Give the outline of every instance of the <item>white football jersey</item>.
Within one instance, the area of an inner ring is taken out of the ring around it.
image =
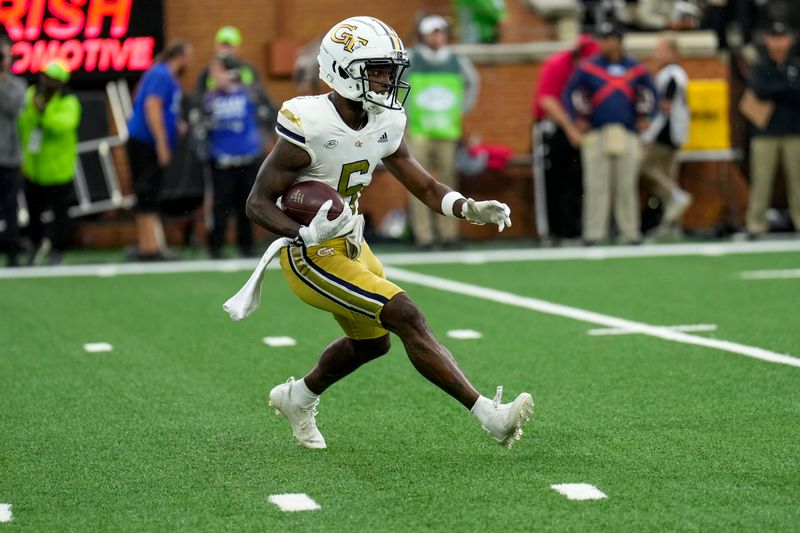
[[[350,204],[356,213],[361,189],[370,184],[373,172],[382,159],[392,154],[400,147],[407,119],[404,110],[386,110],[379,114],[368,114],[368,123],[357,132],[346,125],[336,110],[328,94],[298,97],[284,102],[278,114],[276,131],[279,136],[306,151],[311,156],[311,164],[300,173],[298,181],[320,180],[338,191],[346,203]]]

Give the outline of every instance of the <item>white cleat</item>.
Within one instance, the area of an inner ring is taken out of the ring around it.
[[[493,411],[487,423],[482,426],[498,443],[507,448],[511,448],[513,444],[523,436],[522,424],[530,418],[534,408],[534,402],[532,396],[527,393],[520,393],[512,403],[501,404],[503,387],[499,385],[494,399]]]
[[[317,412],[316,408],[319,402],[319,398],[310,406],[304,406],[293,401],[291,397],[291,390],[295,381],[292,376],[286,382],[273,388],[269,394],[269,406],[275,407],[275,414],[284,416],[290,423],[294,437],[300,445],[312,449],[326,449],[326,443],[324,438],[317,428],[315,419]]]
[[[680,189],[676,189],[672,194],[671,198],[667,205],[664,208],[661,225],[668,226],[680,220],[680,219],[684,213],[692,203],[692,195]]]

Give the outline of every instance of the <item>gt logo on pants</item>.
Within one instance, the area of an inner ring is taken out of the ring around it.
[[[333,255],[335,254],[335,250],[332,248],[326,248],[324,247],[317,250],[316,254],[321,257]]]

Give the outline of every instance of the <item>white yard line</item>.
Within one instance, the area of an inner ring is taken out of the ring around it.
[[[769,362],[800,367],[800,359],[760,348],[733,342],[702,337],[647,324],[546,301],[488,288],[409,271],[392,267],[386,267],[386,274],[392,281],[401,281],[463,295],[505,304],[612,328],[625,330],[680,343],[701,346],[729,352]]]
[[[265,345],[272,347],[281,347],[294,346],[298,343],[294,338],[286,336],[269,336],[263,338],[262,341]]]
[[[624,246],[556,248],[525,248],[509,250],[470,251],[426,253],[392,253],[380,254],[381,261],[386,265],[420,265],[449,263],[478,264],[498,262],[572,260],[592,260],[634,258],[687,256],[720,256],[736,254],[756,254],[800,251],[800,239],[781,241],[710,243],[669,244],[634,246]],[[142,274],[252,271],[258,263],[258,259],[233,259],[214,261],[182,261],[158,263],[132,263],[44,267],[0,268],[0,279],[65,277],[86,276],[112,277],[119,275],[138,275]],[[277,261],[270,265],[271,269],[279,268]]]
[[[717,331],[717,325],[711,324],[697,324],[694,325],[660,326],[673,331],[690,332],[700,332]],[[596,329],[588,329],[587,334],[591,336],[600,336],[621,335],[636,334],[640,332],[617,328],[598,328]]]
[[[322,507],[312,499],[306,493],[300,493],[298,494],[281,494],[269,496],[268,500],[277,506],[283,511],[288,512],[292,512],[313,510],[317,510]]]
[[[9,522],[13,520],[12,508],[11,504],[0,503],[0,523]]]
[[[451,338],[455,339],[464,340],[473,340],[482,338],[482,334],[480,332],[470,329],[456,329],[447,331],[446,335]]]
[[[105,342],[89,342],[91,343],[86,343],[82,346],[86,352],[92,353],[109,352],[113,350],[113,346],[109,343]]]
[[[735,254],[752,254],[800,251],[800,239],[780,241],[701,243],[669,244],[651,244],[639,246],[608,246],[586,247],[544,248],[524,248],[505,250],[394,254],[381,254],[380,258],[383,263],[389,265],[412,265],[454,263],[479,264],[497,262],[569,260],[595,260],[625,258],[667,257],[686,256],[721,256]]]
[[[800,269],[785,269],[783,270],[770,270],[748,271],[740,273],[740,278],[744,280],[764,280],[787,279],[795,279],[800,278]]]
[[[578,501],[591,500],[606,499],[608,496],[593,485],[586,483],[565,483],[551,485],[551,488],[565,496],[570,500],[580,500]]]

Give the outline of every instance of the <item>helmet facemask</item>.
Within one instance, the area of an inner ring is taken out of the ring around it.
[[[355,80],[359,81],[361,85],[361,92],[360,99],[366,112],[377,114],[382,113],[385,109],[398,110],[402,108],[410,90],[410,85],[401,79],[404,72],[408,65],[408,61],[404,54],[397,52],[398,58],[356,60],[352,62],[347,70],[348,74]],[[375,68],[385,68],[391,67],[387,81],[369,78],[369,70]],[[383,86],[386,90],[382,92],[371,90],[370,84]]]

